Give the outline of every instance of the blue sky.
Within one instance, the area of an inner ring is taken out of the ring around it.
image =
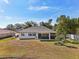
[[[69,16],[73,18],[75,17],[79,17],[79,0],[0,0],[0,27],[4,28],[5,27],[9,24],[22,23],[28,21],[32,21],[30,20],[38,22],[42,21],[46,21],[51,18],[53,19],[52,25],[53,24],[54,24],[56,20],[57,17],[64,14],[65,15]]]

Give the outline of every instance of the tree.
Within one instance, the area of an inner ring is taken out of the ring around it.
[[[13,24],[8,24],[10,25],[7,25],[6,29],[15,31],[15,28]]]
[[[25,24],[26,28],[34,26],[38,26],[39,25],[35,22],[32,21],[29,21],[25,22]]]
[[[57,18],[57,22],[56,31],[57,32],[56,35],[56,39],[63,42],[64,45],[64,40],[66,40],[66,36],[69,32],[69,30],[68,26],[70,18],[68,16],[66,17],[65,15],[61,15],[61,16]]]
[[[65,38],[67,34],[73,34],[75,38],[76,33],[77,34],[79,34],[79,18],[70,18],[69,16],[61,15],[61,16],[57,18],[57,24],[56,29],[57,33],[56,36],[57,34],[56,39],[63,40],[63,41],[67,38]]]
[[[52,29],[53,28],[52,23],[52,19],[49,19],[48,22],[40,22],[40,26],[44,26],[50,29]]]
[[[76,34],[77,22],[76,23],[77,19],[76,18],[72,18],[69,23],[68,25],[70,30],[70,32],[69,30],[70,34]]]
[[[55,30],[56,32],[57,24],[54,24],[53,28],[54,32]]]
[[[25,28],[25,25],[23,24],[16,23],[15,26],[16,30],[20,29],[20,30]]]
[[[79,35],[79,19],[78,17],[76,23],[77,21],[77,25],[76,34]]]

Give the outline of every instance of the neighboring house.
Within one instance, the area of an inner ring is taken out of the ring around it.
[[[19,31],[19,38],[22,39],[33,39],[31,38],[36,39],[50,39],[48,40],[53,39],[55,38],[55,34],[56,32],[47,28],[43,26],[38,26],[36,27],[32,27]]]
[[[74,39],[79,40],[79,35],[69,34],[65,37],[72,39]]]
[[[79,40],[79,35],[75,35],[75,39],[78,40]]]
[[[15,32],[13,31],[0,29],[0,38],[10,37],[15,35]]]

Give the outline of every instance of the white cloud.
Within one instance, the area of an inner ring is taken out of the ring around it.
[[[31,10],[35,10],[38,11],[42,10],[46,10],[50,8],[49,6],[31,6],[27,9]]]
[[[55,7],[47,6],[29,6],[28,9],[31,10],[39,11],[42,10],[50,10],[59,11],[63,11],[64,9],[59,7]]]
[[[7,4],[9,4],[9,0],[2,0]]]

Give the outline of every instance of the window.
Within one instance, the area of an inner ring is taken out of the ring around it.
[[[33,36],[36,36],[35,32],[34,34],[33,32]]]
[[[31,32],[29,35],[28,33],[28,36],[32,36]]]
[[[41,34],[41,36],[46,37],[48,37],[49,34]]]
[[[34,33],[29,33],[28,36],[36,36],[36,34]]]
[[[21,33],[21,36],[24,36],[24,33]]]

